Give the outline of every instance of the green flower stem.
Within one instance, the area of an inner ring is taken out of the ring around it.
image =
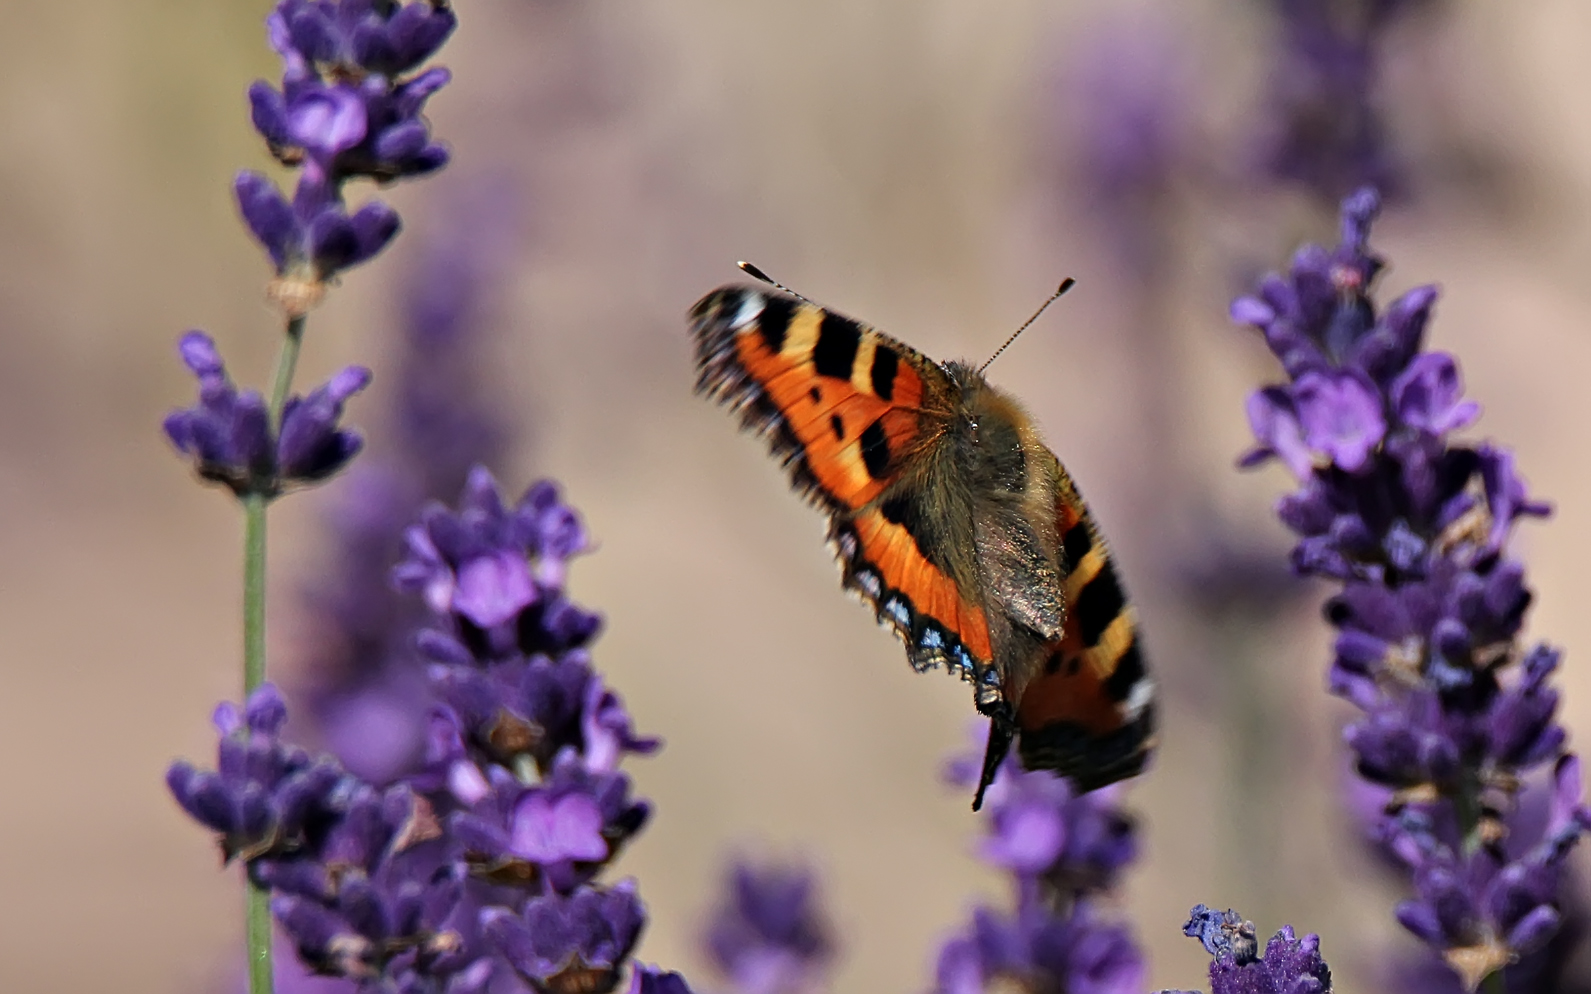
[[[1489,974],[1482,980],[1478,990],[1478,994],[1507,994],[1504,971],[1500,969]]]
[[[262,494],[251,494],[243,499],[245,518],[243,603],[244,679],[245,700],[266,680],[266,516],[268,497]],[[273,994],[272,925],[269,907],[269,892],[250,881],[246,883],[246,940],[250,994]],[[282,414],[291,385],[302,341],[305,322],[303,315],[289,318],[277,366],[269,409],[270,423],[274,434],[279,434]]]
[[[243,498],[245,519],[243,602],[244,654],[244,690],[245,700],[264,682],[266,666],[265,615],[266,517],[267,500],[264,495],[251,494]]]
[[[274,988],[272,953],[272,921],[269,908],[269,891],[251,882],[247,883],[246,909],[246,942],[248,958],[248,974],[249,994],[273,994]]]
[[[289,318],[279,359],[269,407],[271,424],[278,429],[296,367],[305,325],[305,316],[299,315]]]

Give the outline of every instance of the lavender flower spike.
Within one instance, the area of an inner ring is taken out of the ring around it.
[[[363,447],[361,435],[339,425],[346,401],[370,383],[370,371],[362,367],[348,367],[308,394],[287,399],[279,434],[273,431],[265,399],[255,390],[240,391],[232,384],[213,340],[200,331],[190,331],[179,341],[179,353],[199,381],[199,399],[195,406],[170,413],[163,423],[170,442],[192,461],[200,478],[227,487],[239,498],[253,494],[274,498],[290,487],[321,482],[341,470]]]
[[[1074,796],[1069,782],[1044,771],[1022,772],[1012,759],[1006,761],[987,795],[982,858],[1009,873],[1016,902],[1012,913],[979,906],[965,930],[945,943],[939,954],[935,994],[985,994],[1013,982],[1034,994],[1139,994],[1146,965],[1128,927],[1110,916],[1101,897],[1117,884],[1122,869],[1135,855],[1132,822],[1115,806],[1115,787]],[[950,763],[946,778],[959,784],[975,782],[981,765],[975,753]]]
[[[1186,935],[1199,939],[1212,958],[1209,973],[1212,994],[1329,994],[1332,988],[1330,972],[1319,951],[1319,936],[1311,934],[1298,939],[1291,926],[1285,926],[1269,939],[1262,955],[1259,950],[1254,925],[1232,910],[1217,912],[1201,904],[1193,908],[1183,930]]]
[[[1343,733],[1361,777],[1392,792],[1376,833],[1409,870],[1415,896],[1398,907],[1397,920],[1443,958],[1471,991],[1489,975],[1541,947],[1559,927],[1564,858],[1591,821],[1581,802],[1578,761],[1563,751],[1567,735],[1556,719],[1558,693],[1548,685],[1560,655],[1544,645],[1523,649],[1517,639],[1532,597],[1521,564],[1508,556],[1507,539],[1517,519],[1547,514],[1547,506],[1530,499],[1507,450],[1453,438],[1476,419],[1480,407],[1464,398],[1458,362],[1448,354],[1422,350],[1436,290],[1418,287],[1380,311],[1370,293],[1384,262],[1368,250],[1369,229],[1380,205],[1375,192],[1363,189],[1343,202],[1342,243],[1331,252],[1313,245],[1300,250],[1288,275],[1266,277],[1257,295],[1234,302],[1232,316],[1259,329],[1291,381],[1257,390],[1248,408],[1259,445],[1244,463],[1281,457],[1300,484],[1277,504],[1279,517],[1299,538],[1291,557],[1296,573],[1336,579],[1342,587],[1327,605],[1327,617],[1338,631],[1328,684],[1365,713]],[[1545,774],[1552,767],[1555,807],[1547,834],[1515,817],[1520,785]]]
[[[712,963],[739,994],[805,994],[822,989],[823,977],[832,961],[834,949],[832,931],[816,901],[814,873],[802,867],[755,866],[738,860],[730,869],[721,901],[708,926],[703,940]]]
[[[360,176],[384,183],[437,171],[449,161],[446,147],[432,141],[423,113],[427,99],[450,80],[446,68],[418,69],[451,34],[457,19],[446,4],[433,0],[373,4],[365,0],[281,0],[266,21],[272,44],[283,60],[281,88],[256,80],[248,92],[254,126],[281,164],[302,170],[290,201],[264,175],[240,172],[234,187],[241,216],[271,258],[278,276],[272,295],[291,316],[299,316],[320,300],[326,285],[342,271],[372,258],[388,244],[401,225],[397,213],[375,200],[350,213],[343,201],[343,185]]]
[[[598,878],[648,820],[651,804],[633,797],[629,777],[617,768],[625,755],[654,751],[658,740],[638,736],[620,699],[591,668],[588,654],[570,644],[593,635],[595,624],[561,594],[566,559],[588,544],[578,519],[548,484],[534,487],[510,510],[487,474],[477,471],[457,514],[435,506],[414,541],[439,551],[418,572],[434,579],[445,569],[447,589],[469,588],[467,564],[485,560],[498,572],[485,586],[522,573],[529,599],[487,633],[471,620],[500,596],[434,597],[429,663],[411,657],[411,663],[442,700],[430,707],[432,733],[424,764],[382,788],[362,781],[327,759],[318,761],[278,740],[287,709],[269,684],[252,696],[245,711],[226,704],[216,711],[222,742],[216,773],[174,763],[167,780],[181,805],[220,837],[224,857],[245,859],[252,882],[270,892],[270,910],[305,964],[316,973],[349,978],[369,990],[456,994],[508,988],[515,974],[545,994],[608,994],[626,980],[635,994],[690,994],[680,977],[627,964],[647,917],[631,880],[605,886]],[[363,377],[350,376],[305,399],[298,411],[326,415]]]
[[[217,707],[213,723],[220,734],[216,771],[200,771],[187,762],[174,762],[165,777],[175,799],[191,817],[216,833],[224,861],[239,858],[250,862],[269,855],[283,855],[303,849],[336,806],[335,794],[345,786],[346,774],[330,759],[313,759],[304,750],[283,744],[277,736],[286,719],[286,709],[276,687],[265,683],[250,697],[243,711],[228,702]]]

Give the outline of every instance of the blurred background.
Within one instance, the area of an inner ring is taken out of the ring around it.
[[[1152,957],[1149,988],[1202,985],[1207,956],[1179,930],[1194,902],[1241,909],[1266,935],[1285,922],[1318,933],[1343,989],[1376,989],[1377,962],[1412,943],[1391,922],[1398,886],[1377,871],[1341,798],[1343,705],[1325,695],[1324,590],[1286,577],[1286,539],[1269,508],[1288,483],[1281,469],[1239,474],[1246,392],[1279,375],[1256,339],[1226,322],[1227,301],[1305,240],[1335,241],[1335,202],[1363,177],[1389,192],[1375,244],[1393,262],[1382,297],[1433,280],[1445,288],[1431,342],[1456,353],[1485,416],[1474,431],[1515,447],[1523,475],[1558,511],[1520,536],[1538,598],[1526,634],[1566,647],[1564,720],[1582,747],[1591,731],[1585,560],[1590,545],[1591,203],[1590,5],[1570,0],[1334,4],[1279,0],[721,1],[461,0],[459,32],[440,58],[457,77],[431,104],[434,129],[456,156],[442,175],[385,193],[407,221],[394,250],[352,274],[312,318],[300,384],[354,361],[373,367],[376,384],[352,405],[375,462],[401,460],[405,366],[428,279],[465,279],[467,326],[441,397],[483,413],[494,471],[508,490],[556,477],[601,546],[572,572],[573,595],[608,618],[594,660],[664,752],[628,767],[658,815],[617,869],[638,877],[653,918],[639,957],[690,972],[702,963],[696,937],[731,851],[807,856],[817,868],[844,947],[834,989],[907,993],[929,988],[936,945],[977,900],[1002,900],[1002,882],[970,857],[977,826],[966,795],[938,782],[943,757],[965,746],[971,708],[966,685],[908,671],[900,646],[840,591],[819,516],[792,497],[778,467],[720,411],[694,397],[683,313],[746,257],[815,300],[884,328],[937,358],[986,356],[1067,274],[1079,286],[990,371],[1028,404],[1105,524],[1139,605],[1164,702],[1160,758],[1128,792],[1147,850],[1122,899]],[[237,168],[274,169],[248,121],[244,88],[279,71],[260,28],[267,2],[13,0],[0,44],[0,785],[0,980],[7,991],[179,992],[232,989],[242,905],[236,877],[170,799],[161,778],[170,759],[212,757],[211,707],[238,694],[239,516],[231,500],[195,486],[158,431],[161,416],[193,395],[173,343],[190,326],[214,334],[241,383],[265,382],[280,330],[262,295],[268,265],[235,218],[228,182]],[[312,594],[338,583],[342,481],[279,505],[272,518],[273,668],[294,703],[346,698]]]

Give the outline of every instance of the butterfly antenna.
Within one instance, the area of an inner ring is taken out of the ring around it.
[[[809,299],[775,280],[754,264],[747,261],[739,261],[736,266],[754,278],[777,288],[815,307],[819,306]]]
[[[1072,277],[1066,277],[1051,297],[1046,300],[1035,313],[1018,328],[1009,337],[977,371],[980,375],[1008,347],[1012,344],[1019,335],[1037,320],[1040,315],[1056,300],[1070,289],[1076,282]],[[754,276],[759,275],[753,271]]]

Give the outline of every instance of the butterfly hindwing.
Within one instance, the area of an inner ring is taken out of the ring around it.
[[[1146,672],[1135,615],[1095,521],[1072,482],[1057,461],[1056,517],[1066,568],[1063,587],[1067,611],[1061,639],[1046,645],[1037,670],[1021,690],[1015,707],[1022,759],[1027,767],[1053,769],[1072,778],[1082,789],[1093,789],[1140,772],[1154,743],[1153,684]]]
[[[912,667],[920,672],[939,666],[978,685],[996,687],[986,609],[969,601],[942,563],[934,563],[936,547],[920,507],[922,494],[895,494],[878,505],[851,516],[836,515],[831,524],[831,536],[843,567],[846,586],[858,592],[873,606],[879,621],[890,624],[905,644]]]

